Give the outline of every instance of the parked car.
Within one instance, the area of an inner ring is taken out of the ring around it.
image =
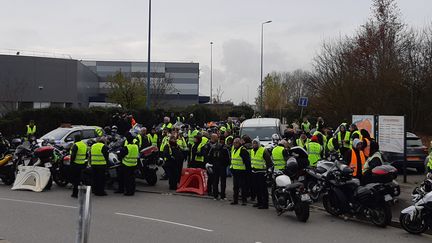
[[[281,123],[279,119],[273,118],[255,118],[253,119],[248,119],[241,123],[240,128],[240,136],[247,135],[252,139],[256,138],[258,137],[261,143],[265,146],[272,142],[272,135],[277,134],[281,137],[282,132]]]
[[[407,153],[406,168],[412,168],[416,169],[418,173],[425,173],[425,160],[428,155],[427,147],[423,145],[421,140],[418,136],[410,132],[406,132],[406,145]],[[403,154],[392,153],[388,152],[383,152],[383,155],[386,161],[391,163],[394,166],[399,169],[403,169],[403,160],[404,162]]]
[[[94,138],[98,137],[96,130],[103,131],[102,127],[94,126],[72,125],[71,126],[61,127],[57,128],[46,134],[39,139],[38,140],[38,144],[45,140],[53,141],[57,145],[63,147],[67,149],[70,148],[74,140],[75,135],[80,134],[84,142],[90,139],[94,139]]]

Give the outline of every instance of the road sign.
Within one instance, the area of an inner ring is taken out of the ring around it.
[[[308,97],[300,97],[298,104],[298,106],[303,107],[307,107],[308,105]]]
[[[373,115],[352,115],[352,123],[356,125],[359,130],[363,129],[367,130],[372,138],[375,137],[375,116]]]

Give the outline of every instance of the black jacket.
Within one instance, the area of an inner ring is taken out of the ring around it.
[[[206,162],[215,166],[216,167],[227,167],[230,163],[230,152],[227,146],[219,143],[215,143],[217,144],[210,144],[209,147],[208,153],[206,158]]]

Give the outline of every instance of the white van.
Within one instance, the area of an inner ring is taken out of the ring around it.
[[[247,135],[252,139],[259,138],[260,142],[265,146],[272,142],[272,134],[278,134],[281,138],[282,131],[280,119],[274,118],[255,118],[253,119],[249,119],[244,121],[240,126],[240,136]]]

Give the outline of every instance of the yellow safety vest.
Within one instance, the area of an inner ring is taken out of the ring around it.
[[[272,157],[275,169],[281,170],[285,169],[286,165],[286,163],[285,159],[283,155],[283,152],[285,148],[282,146],[276,146],[272,151]]]
[[[104,156],[103,157],[102,149],[104,145],[103,143],[97,142],[91,146],[91,165],[106,165],[107,163]]]
[[[356,130],[358,131],[354,131],[351,136],[350,141],[350,145],[352,148],[354,138],[353,140],[352,137],[356,134],[360,135],[359,136],[359,139],[362,140],[362,136],[360,132],[361,131]]]
[[[265,150],[264,147],[259,147],[256,152],[253,148],[250,153],[251,155],[251,167],[255,169],[266,169],[266,164],[264,158],[264,154]]]
[[[231,164],[230,168],[234,169],[235,170],[246,170],[246,167],[243,161],[243,160],[240,155],[241,151],[244,148],[242,147],[241,147],[237,149],[238,150],[232,149],[231,156]]]
[[[198,145],[196,153],[197,151],[197,153],[201,152],[202,147],[206,145],[208,141],[209,140],[205,137],[202,137],[202,140],[200,144]],[[204,156],[200,156],[196,155],[195,157],[195,161],[200,162],[204,162]]]
[[[151,134],[147,134],[147,136],[149,139],[152,145],[153,146],[157,146],[158,139],[158,135],[156,134],[155,134],[152,136]]]
[[[304,148],[306,144],[310,142],[310,138],[309,140],[307,137],[306,142],[302,142],[304,141],[300,138],[296,140],[297,147],[298,146],[302,147]]]
[[[74,162],[74,163],[82,165],[83,164],[85,164],[85,161],[87,153],[87,144],[81,141],[79,141],[75,143],[75,145],[77,148],[76,156]]]
[[[362,174],[365,174],[369,169],[369,162],[373,160],[375,158],[379,158],[382,164],[383,160],[381,154],[382,153],[376,152],[372,155],[372,156],[367,159],[363,167]]]
[[[36,125],[34,125],[32,129],[29,124],[28,126],[27,124],[27,136],[30,135],[35,135],[36,131]]]
[[[351,146],[350,140],[351,134],[351,133],[347,131],[346,131],[343,139],[342,141],[342,136],[340,131],[338,134],[338,143],[340,148],[342,147],[349,148],[350,150]],[[343,142],[343,146],[342,144]]]
[[[123,158],[122,163],[127,166],[130,167],[137,166],[137,162],[139,155],[139,150],[138,145],[134,144],[130,144],[125,146],[128,150],[128,154]]]
[[[187,144],[184,138],[184,137],[181,136],[181,137],[177,139],[177,143],[179,147],[182,151],[186,151],[188,147],[187,148]]]
[[[327,144],[327,148],[329,152],[334,152],[335,150],[335,148],[333,142],[334,138],[332,137],[328,140]]]
[[[322,147],[319,143],[315,142],[311,142],[306,145],[306,149],[308,153],[308,158],[310,165],[311,166],[315,167],[317,164],[318,160],[322,159],[321,158]]]
[[[166,129],[164,128],[171,129],[172,127],[172,123],[167,123],[169,124],[164,124],[162,125],[162,129]]]

